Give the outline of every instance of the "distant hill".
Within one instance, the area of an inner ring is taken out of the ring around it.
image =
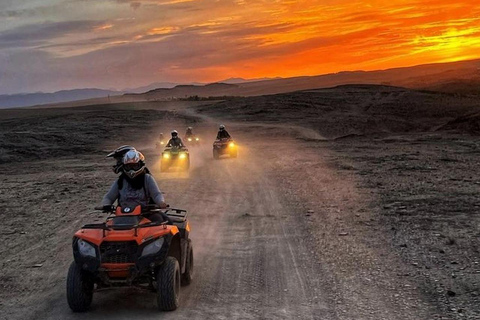
[[[75,101],[93,99],[116,95],[115,101],[143,101],[181,99],[192,97],[241,97],[268,95],[305,90],[334,87],[339,85],[362,84],[395,86],[407,88],[464,94],[480,94],[480,59],[474,60],[445,63],[440,63],[373,71],[347,71],[315,76],[306,76],[287,78],[266,78],[254,79],[232,78],[209,84],[196,83],[186,84],[179,84],[167,82],[160,82],[141,87],[119,91],[113,91],[97,89],[88,89],[68,90],[51,93],[40,93],[9,95],[0,95],[0,108],[27,106]],[[84,102],[90,104],[95,103],[94,99]],[[109,103],[108,99],[103,99],[101,103]]]
[[[29,106],[45,104],[49,104],[96,98],[106,97],[110,95],[118,95],[124,92],[96,89],[75,89],[73,90],[65,90],[52,93],[32,93],[24,94],[4,95],[0,95],[0,108],[7,108]]]
[[[434,90],[446,92],[451,92],[453,87],[448,84],[455,83],[455,89],[460,93],[476,93],[480,82],[480,60],[470,60],[457,62],[421,65],[417,66],[373,71],[348,71],[316,76],[307,76],[242,82],[237,78],[230,81],[201,86],[177,86],[173,88],[152,90],[143,94],[146,100],[181,98],[188,96],[210,97],[215,96],[255,96],[281,93],[312,89],[333,87],[338,85],[359,84],[386,85],[417,89]]]
[[[179,86],[191,85],[192,86],[203,86],[209,83],[201,83],[197,82],[185,83],[163,82],[156,82],[148,85],[134,88],[128,88],[121,91],[128,93],[144,93],[152,90],[159,89],[170,89]],[[235,78],[231,78],[223,80],[217,81],[216,83],[236,84],[249,82],[270,80],[281,79],[279,76],[274,78],[257,78],[253,79]]]
[[[168,82],[156,82],[148,85],[135,88],[130,88],[122,90],[123,92],[128,93],[142,93],[150,91],[155,89],[166,88],[173,88],[177,86],[182,84],[178,83]],[[188,85],[205,85],[205,83],[198,83],[195,82],[191,83],[186,84]]]
[[[235,78],[231,78],[219,81],[218,82],[218,83],[235,84],[250,82],[261,81],[271,80],[275,80],[282,79],[281,77],[268,78],[268,77],[266,78],[257,78],[253,79]]]

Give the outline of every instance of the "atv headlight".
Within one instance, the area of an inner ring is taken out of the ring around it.
[[[199,140],[198,136],[197,138],[195,138],[196,141],[200,141]]]
[[[142,252],[142,256],[144,256],[157,253],[161,248],[164,242],[164,238],[162,237],[163,238],[159,238],[146,246],[144,248]]]
[[[163,156],[163,158],[168,159],[170,158],[170,154],[168,153],[164,153]]]
[[[186,158],[186,154],[185,153],[181,153],[179,156],[180,159],[185,159]]]
[[[232,141],[231,143],[230,141],[229,146],[231,148],[235,147],[235,145]]]
[[[188,138],[188,141],[191,142],[192,140],[192,138]]]
[[[96,257],[96,253],[95,249],[92,245],[85,241],[81,239],[77,242],[79,253],[83,256],[87,256]]]

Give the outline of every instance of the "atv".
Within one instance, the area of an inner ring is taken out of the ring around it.
[[[184,139],[188,145],[193,145],[191,146],[199,145],[200,143],[200,138],[197,136],[193,134],[189,135],[186,135]]]
[[[178,308],[180,285],[187,285],[191,283],[193,272],[193,251],[192,242],[189,236],[190,228],[187,218],[187,211],[179,209],[168,209],[164,211],[153,205],[145,207],[138,206],[134,208],[113,206],[105,222],[94,224],[87,224],[74,234],[72,246],[74,259],[70,266],[67,278],[67,300],[70,307],[74,312],[82,312],[87,311],[92,302],[93,294],[97,289],[116,287],[138,287],[156,292],[158,309],[164,311],[172,311]],[[152,221],[147,218],[153,214],[161,215],[165,221]],[[94,208],[100,210],[104,207]]]
[[[190,166],[190,161],[188,149],[184,148],[172,147],[168,147],[162,152],[161,161],[161,172],[166,172],[169,168],[174,166],[179,167],[185,171],[188,171]]]
[[[223,138],[225,139],[216,140],[213,144],[213,157],[214,159],[218,159],[223,155],[228,155],[233,158],[236,158],[238,153],[237,146],[231,138]]]

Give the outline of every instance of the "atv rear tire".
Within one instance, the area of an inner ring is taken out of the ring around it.
[[[188,246],[186,258],[185,272],[182,276],[181,282],[182,286],[185,286],[190,284],[193,278],[194,267],[193,248],[193,247],[191,239],[188,239]]]
[[[67,279],[67,300],[70,307],[72,311],[77,312],[83,312],[87,311],[90,306],[92,301],[93,295],[94,284],[93,277],[86,272],[81,269],[75,262],[72,262],[69,269]]]
[[[219,153],[215,148],[213,151],[213,158],[216,160],[220,159],[219,158]]]
[[[179,305],[180,278],[180,270],[178,261],[173,257],[168,257],[163,264],[159,269],[157,273],[157,302],[159,310],[164,311],[172,311],[177,309]]]

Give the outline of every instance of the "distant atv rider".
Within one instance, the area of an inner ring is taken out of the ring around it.
[[[193,135],[193,128],[191,127],[187,127],[185,136],[188,137],[194,136]]]
[[[134,149],[126,152],[123,157],[121,170],[122,172],[118,179],[112,184],[109,190],[102,200],[102,204],[104,211],[109,211],[116,200],[121,208],[128,207],[133,208],[139,205],[144,206],[151,204],[155,204],[162,208],[167,208],[162,192],[159,189],[155,180],[151,174],[147,173],[145,162],[145,158],[143,154]],[[165,214],[160,213],[156,213],[146,217],[152,221],[163,221],[168,220]]]
[[[184,148],[185,146],[182,141],[180,137],[178,137],[178,132],[175,130],[174,129],[171,133],[172,138],[169,140],[166,146],[167,147],[173,147],[180,148]]]
[[[231,139],[231,138],[230,134],[226,131],[225,127],[222,123],[219,127],[219,131],[218,131],[216,139],[218,140],[227,139]]]

